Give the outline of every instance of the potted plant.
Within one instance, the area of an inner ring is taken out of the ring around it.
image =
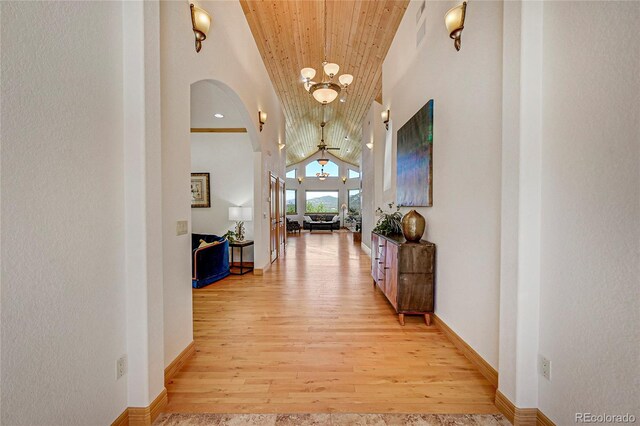
[[[384,236],[395,235],[402,235],[402,214],[399,210],[399,207],[396,207],[396,210],[392,212],[385,212],[379,206],[376,211],[376,215],[380,216],[373,231]],[[391,210],[393,207],[394,203],[389,203],[388,205]]]

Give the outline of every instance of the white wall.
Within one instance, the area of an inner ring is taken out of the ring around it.
[[[236,206],[253,207],[254,183],[254,175],[252,158],[253,154],[248,135],[240,133],[221,134],[217,133],[193,133],[191,137],[191,172],[210,172],[210,190],[211,208],[191,208],[192,232],[222,235],[227,231],[235,229],[235,222],[228,220],[229,214],[229,207]],[[245,234],[247,239],[253,239],[253,221],[245,221]],[[246,261],[253,261],[253,252],[245,248],[244,253]]]
[[[375,215],[375,210],[379,207],[384,207],[382,204],[383,168],[385,141],[385,130],[384,125],[380,118],[382,109],[380,104],[374,101],[366,117],[364,118],[362,128],[362,141],[363,145],[362,150],[361,166],[362,190],[362,243],[371,250],[371,233],[378,219]],[[372,143],[374,147],[368,148],[365,144]]]
[[[449,325],[491,365],[498,367],[498,321],[500,256],[501,136],[502,2],[470,2],[460,53],[456,52],[444,29],[443,17],[453,2],[428,2],[422,18],[416,24],[416,12],[422,1],[411,1],[383,65],[383,109],[391,109],[390,131],[393,135],[391,190],[385,193],[384,202],[395,201],[396,168],[395,149],[397,130],[430,99],[434,99],[433,207],[416,209],[427,218],[426,238],[437,245],[436,313]],[[426,33],[416,48],[416,34],[426,18]]]
[[[321,181],[315,177],[306,177],[306,167],[309,163],[314,162],[323,156],[319,153],[315,153],[304,161],[287,167],[286,172],[296,169],[296,179],[286,178],[286,189],[297,190],[297,215],[286,215],[289,219],[297,221],[302,224],[306,206],[305,191],[310,190],[331,191],[338,190],[338,207],[340,208],[343,203],[348,205],[348,190],[360,189],[360,178],[348,178],[349,174],[349,169],[359,172],[359,167],[345,162],[341,160],[329,153],[324,156],[336,164],[339,171],[338,176],[329,176],[326,180]],[[341,222],[344,226],[343,216],[345,220],[349,211],[342,212],[341,209],[338,213]],[[348,177],[346,183],[343,183],[341,177]],[[302,183],[298,182],[297,177],[303,177]]]
[[[2,243],[2,423],[14,425],[53,424],[110,424],[127,406],[127,379],[115,380],[115,360],[126,351],[126,322],[123,136],[123,36],[122,5],[118,2],[69,2],[65,3],[1,2],[1,57]],[[78,22],[91,22],[92,30],[78,34]]]
[[[610,413],[633,413],[639,417],[640,337],[639,291],[640,275],[640,47],[638,40],[638,22],[640,18],[640,2],[545,2],[544,7],[542,118],[542,190],[540,324],[540,352],[552,361],[552,380],[539,379],[539,408],[558,424],[574,423],[574,412]]]
[[[254,221],[255,261],[258,268],[269,264],[268,233],[268,172],[273,171],[276,175],[284,176],[285,153],[278,150],[278,142],[284,142],[284,118],[276,95],[239,3],[222,1],[203,1],[198,3],[212,15],[211,29],[200,53],[195,53],[193,33],[190,29],[189,3],[167,1],[161,3],[160,16],[162,111],[162,175],[164,286],[164,298],[172,302],[165,304],[164,316],[165,364],[169,364],[192,340],[192,321],[190,235],[176,236],[176,221],[189,219],[191,214],[189,184],[191,165],[189,124],[190,120],[190,84],[207,78],[221,83],[243,108],[253,149],[253,162],[256,167],[254,178],[254,196],[258,220]],[[268,112],[268,121],[262,132],[258,132],[257,110]]]

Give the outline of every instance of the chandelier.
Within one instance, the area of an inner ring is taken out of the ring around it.
[[[339,85],[332,80],[338,73],[340,68],[338,64],[334,63],[329,63],[326,58],[327,32],[327,15],[326,0],[324,2],[324,60],[322,63],[322,74],[321,82],[316,82],[312,81],[316,74],[315,68],[306,67],[301,70],[301,74],[304,84],[305,89],[319,102],[325,105],[334,101],[344,88],[345,94],[340,98],[341,102],[346,102],[346,96],[347,88],[352,82],[354,77],[350,74],[341,74],[338,78]]]
[[[329,175],[329,173],[325,172],[324,171],[323,166],[320,173],[316,173],[316,177],[317,176],[319,180],[324,181]]]

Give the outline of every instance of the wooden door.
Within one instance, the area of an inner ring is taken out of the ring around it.
[[[279,255],[283,255],[285,250],[286,242],[286,197],[285,180],[278,178],[278,194],[279,198],[278,207],[278,217],[279,221],[278,225],[279,243]]]
[[[269,199],[270,209],[270,257],[272,263],[278,258],[278,185],[277,178],[271,173],[269,173],[270,185],[270,195]]]

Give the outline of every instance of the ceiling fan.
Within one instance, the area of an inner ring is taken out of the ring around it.
[[[340,148],[338,147],[328,147],[325,142],[324,137],[324,128],[326,124],[327,123],[323,121],[320,125],[321,127],[321,141],[319,145],[317,145],[319,151],[323,152],[327,150],[340,150]]]

